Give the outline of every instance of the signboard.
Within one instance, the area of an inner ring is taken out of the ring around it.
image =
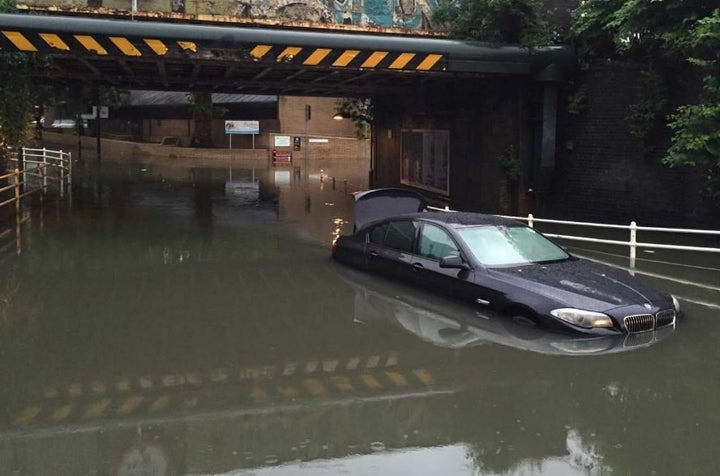
[[[259,121],[255,120],[225,120],[225,134],[259,134]]]
[[[277,147],[290,147],[291,143],[290,136],[281,136],[279,135],[274,137],[274,146]]]
[[[292,166],[292,151],[278,151],[274,149],[272,151],[272,158],[273,166],[277,167],[278,166]]]
[[[96,119],[98,116],[98,107],[93,105],[91,113],[85,113],[81,114],[81,118],[86,120],[91,119]],[[109,110],[108,106],[100,106],[99,111],[99,119],[105,119],[109,118]]]

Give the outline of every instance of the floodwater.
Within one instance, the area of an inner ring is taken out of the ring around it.
[[[59,475],[635,475],[720,474],[720,264],[688,257],[686,266],[667,266],[672,254],[643,255],[639,268],[648,279],[682,297],[684,314],[674,331],[615,340],[579,339],[539,332],[475,313],[473,309],[344,268],[328,258],[333,237],[352,228],[352,199],[347,192],[366,185],[361,166],[352,161],[316,165],[307,177],[292,169],[178,169],[138,165],[106,167],[100,178],[83,181],[73,193],[71,211],[47,203],[42,212],[28,212],[21,236],[2,256],[0,290],[0,474],[20,476]],[[574,251],[623,266],[627,262],[603,249]]]

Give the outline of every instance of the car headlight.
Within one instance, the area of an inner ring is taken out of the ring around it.
[[[550,314],[564,321],[577,326],[587,328],[610,328],[614,326],[612,319],[607,315],[602,313],[570,308],[562,308],[550,311]]]
[[[677,315],[680,311],[680,304],[678,299],[673,295],[671,295],[673,304],[673,307]]]

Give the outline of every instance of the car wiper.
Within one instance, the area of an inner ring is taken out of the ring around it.
[[[569,255],[568,257],[555,259],[547,260],[532,262],[532,264],[548,264],[559,263],[578,259],[574,257]]]

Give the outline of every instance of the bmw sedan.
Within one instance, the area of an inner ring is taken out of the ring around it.
[[[423,197],[410,191],[398,189],[379,189],[356,195],[356,231],[351,235],[340,236],[333,246],[333,257],[342,263],[454,297],[508,317],[514,320],[577,333],[600,335],[646,332],[675,325],[679,306],[674,297],[632,276],[626,271],[575,257],[537,231],[517,221],[493,215],[458,212],[426,211]]]

